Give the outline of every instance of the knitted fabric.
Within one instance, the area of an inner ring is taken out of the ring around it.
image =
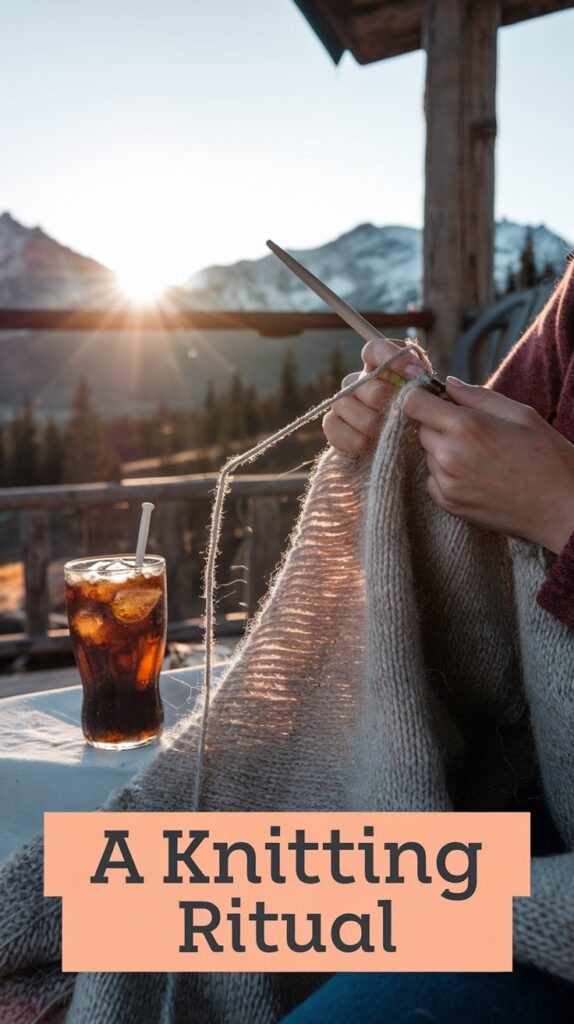
[[[543,310],[500,366],[489,383],[492,388],[519,402],[532,406],[566,438],[574,444],[574,262],[570,262],[566,272]],[[537,597],[541,606],[570,627],[574,629],[574,531],[559,557],[553,561]],[[572,526],[574,530],[574,513]]]
[[[574,633],[542,609],[535,598],[546,571],[544,552],[529,543],[506,539],[457,519],[434,505],[426,491],[426,467],[411,424],[400,410],[407,386],[395,399],[375,450],[357,461],[327,450],[314,472],[301,516],[282,567],[255,622],[211,703],[201,805],[207,810],[392,810],[505,809],[536,770],[542,773],[548,802],[567,848],[574,850]],[[6,864],[0,875],[0,1021],[4,1024],[31,1024],[48,1005],[54,1008],[47,1020],[78,1024],[182,1024],[273,1023],[304,999],[325,976],[308,974],[104,974],[62,975],[58,970],[61,930],[59,901],[42,898],[42,846],[40,838]],[[533,863],[533,896],[515,902],[515,957],[574,981],[574,852]],[[107,802],[106,810],[181,811],[193,809],[200,720],[197,712],[152,766]]]

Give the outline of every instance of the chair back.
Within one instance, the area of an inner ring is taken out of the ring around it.
[[[480,310],[458,338],[452,355],[449,373],[472,384],[484,384],[545,305],[554,287],[554,282],[547,281],[528,289],[523,289],[509,294]]]

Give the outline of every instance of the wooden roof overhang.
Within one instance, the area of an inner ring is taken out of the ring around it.
[[[425,0],[294,0],[334,61],[338,63],[346,49],[352,54],[358,63],[364,65],[423,48],[423,25],[426,5]],[[504,26],[574,7],[574,0],[500,0],[500,25]]]

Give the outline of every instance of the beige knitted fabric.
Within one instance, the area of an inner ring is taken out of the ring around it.
[[[427,496],[425,464],[411,424],[400,413],[404,391],[394,402],[374,453],[356,461],[328,451],[318,463],[288,554],[263,609],[213,701],[209,717],[202,808],[217,810],[389,810],[504,809],[540,765],[551,810],[569,850],[574,848],[574,634],[538,607],[534,598],[545,572],[544,554],[532,545],[484,532],[438,509]],[[41,841],[35,842],[0,872],[0,1022],[30,1024],[47,1005],[54,1005],[54,1019],[73,1024],[119,1024],[131,1019],[142,1023],[273,1024],[323,980],[317,975],[252,974],[100,975],[62,976],[58,969],[60,934],[59,900],[42,900]],[[574,980],[574,852],[534,862],[532,899],[516,900],[515,949],[517,958]],[[169,749],[148,770],[106,804],[118,810],[192,810],[199,727],[196,715]]]

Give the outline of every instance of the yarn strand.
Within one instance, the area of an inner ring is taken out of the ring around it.
[[[231,457],[220,470],[216,481],[212,512],[204,580],[205,618],[205,653],[203,694],[204,698],[200,733],[195,792],[195,810],[200,810],[208,719],[211,693],[215,608],[215,585],[217,558],[221,533],[224,501],[232,475],[240,467],[253,461],[280,441],[329,410],[334,403],[351,394],[366,383],[377,378],[397,359],[412,351],[421,357],[426,367],[431,371],[427,356],[423,349],[414,341],[403,346],[384,363],[340,389],[337,393],[312,407],[306,412],[244,452]]]

